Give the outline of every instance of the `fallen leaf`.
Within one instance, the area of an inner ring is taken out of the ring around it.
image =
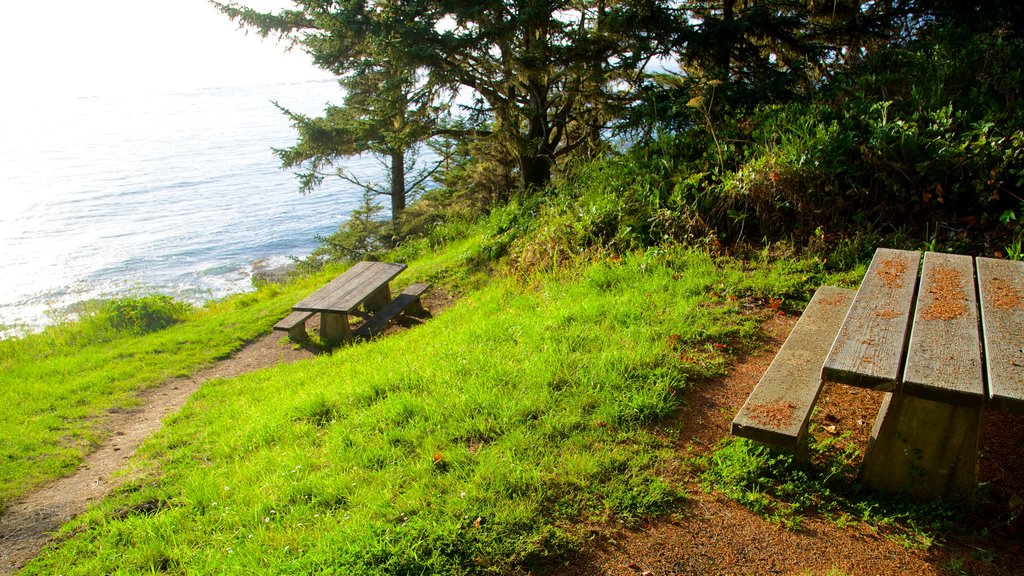
[[[824,429],[831,434],[836,434],[837,430],[836,426],[832,425],[828,425],[830,426],[825,426]]]

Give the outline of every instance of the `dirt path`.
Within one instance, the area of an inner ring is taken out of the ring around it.
[[[114,473],[123,469],[140,444],[160,427],[164,418],[178,411],[203,382],[211,379],[230,377],[283,363],[289,363],[312,357],[313,353],[304,349],[295,349],[282,341],[280,334],[270,334],[243,347],[239,352],[188,378],[176,379],[141,394],[141,406],[132,410],[118,411],[107,415],[102,427],[110,433],[109,439],[98,449],[86,457],[81,467],[74,474],[61,478],[14,502],[0,519],[0,575],[12,574],[37,554],[50,540],[53,533],[65,522],[85,511],[88,505],[101,499],[128,479],[128,475],[114,477]]]
[[[981,509],[986,528],[998,517],[1005,522],[983,538],[944,542],[927,549],[910,548],[863,524],[844,527],[810,514],[800,530],[789,530],[768,522],[718,494],[705,492],[684,466],[672,472],[688,494],[687,502],[674,518],[659,519],[634,531],[610,525],[595,526],[593,537],[583,551],[545,574],[564,576],[672,576],[684,574],[826,574],[837,568],[844,574],[870,575],[907,574],[1019,574],[1024,560],[1024,531],[1019,511],[1006,518],[1007,502],[1024,501],[1024,451],[1018,450],[1024,436],[1024,417],[992,412],[984,421],[981,476],[989,491],[992,510]],[[88,457],[80,470],[14,503],[0,522],[0,575],[10,574],[37,554],[61,525],[129,478],[125,476],[114,478],[144,439],[160,427],[162,419],[178,410],[205,380],[240,374],[313,356],[308,350],[293,350],[275,334],[249,344],[233,356],[187,379],[175,380],[144,394],[142,408],[111,414],[105,426],[112,431],[109,442]],[[683,457],[694,452],[705,452],[728,434],[731,419],[772,359],[797,319],[790,316],[775,316],[763,326],[771,339],[763,351],[737,360],[726,377],[701,386],[690,392],[675,424],[679,429],[677,452]],[[880,393],[840,386],[824,389],[814,418],[819,425],[847,433],[863,450],[880,400]],[[438,292],[424,304],[435,312],[451,304],[451,299]],[[394,325],[389,332],[403,329]]]
[[[655,520],[637,529],[597,526],[585,550],[550,572],[551,576],[667,576],[716,574],[853,575],[950,575],[971,574],[1001,576],[1024,573],[1024,552],[1018,515],[1006,520],[1007,504],[1024,493],[1024,452],[1019,449],[1024,436],[1024,417],[987,412],[984,424],[980,477],[988,489],[991,506],[982,506],[968,522],[979,521],[978,528],[956,535],[927,548],[907,546],[878,529],[856,522],[844,527],[811,513],[798,529],[788,529],[764,519],[718,493],[706,491],[684,464],[670,473],[687,493],[686,503],[674,517]],[[770,339],[763,351],[738,359],[726,377],[704,384],[688,393],[686,406],[679,411],[677,452],[681,457],[709,452],[718,441],[729,436],[731,419],[767,368],[797,320],[792,316],[774,316],[763,325]],[[834,434],[850,433],[850,441],[863,453],[882,397],[881,392],[827,384],[818,402],[813,418],[817,425],[834,430]]]
[[[163,419],[179,410],[202,383],[215,378],[227,378],[280,364],[311,358],[318,352],[311,348],[295,348],[276,333],[271,333],[245,346],[235,354],[187,378],[176,379],[140,394],[141,405],[135,409],[112,412],[106,415],[101,428],[109,432],[109,439],[98,449],[85,457],[83,464],[74,474],[56,480],[13,502],[0,520],[0,576],[11,575],[38,554],[61,525],[86,510],[88,505],[101,499],[129,479],[129,475],[113,476],[123,469],[140,444],[161,427]],[[456,299],[440,288],[435,287],[422,298],[424,309],[436,314],[451,306]],[[423,319],[401,316],[383,334],[388,335],[422,323]],[[306,322],[308,333],[318,329],[318,315]]]

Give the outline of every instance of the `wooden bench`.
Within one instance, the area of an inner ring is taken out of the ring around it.
[[[404,313],[419,314],[424,312],[421,301],[421,295],[429,288],[429,284],[415,283],[406,288],[390,303],[376,313],[355,332],[354,336],[369,339],[386,329],[391,320]]]
[[[885,391],[860,472],[860,481],[865,487],[888,492],[902,492],[919,499],[969,496],[976,485],[982,414],[986,408],[1024,413],[1024,263],[929,252],[922,258],[921,252],[878,249],[823,362],[819,345],[806,354],[792,355],[790,341],[800,334],[805,316],[818,317],[812,304],[734,422],[734,434],[789,447],[798,445],[816,394],[811,369],[820,364],[820,380]],[[775,368],[780,360],[790,368]]]
[[[295,342],[302,342],[308,339],[308,335],[305,329],[305,322],[315,313],[306,311],[297,311],[290,314],[274,325],[273,330],[287,332],[291,340]]]
[[[984,351],[986,359],[986,380],[990,408],[1024,415],[1024,263],[978,257],[976,263],[980,310],[984,336]]]
[[[325,342],[333,344],[351,340],[352,334],[349,324],[348,315],[361,306],[371,311],[377,311],[387,306],[391,301],[389,282],[407,268],[405,264],[377,262],[359,262],[324,286],[292,306],[294,312],[277,324],[274,329],[288,331],[289,335],[301,339],[306,336],[301,324],[314,313],[320,313],[320,334]]]
[[[777,355],[732,422],[732,434],[795,451],[802,445],[807,429],[807,423],[822,387],[820,368],[853,301],[854,291],[823,285],[818,289]]]

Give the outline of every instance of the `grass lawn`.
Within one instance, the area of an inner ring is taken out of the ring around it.
[[[821,281],[817,263],[766,259],[756,266],[682,250],[654,251],[583,264],[526,281],[491,280],[421,327],[380,340],[348,346],[313,360],[208,383],[142,447],[132,463],[143,474],[64,527],[58,540],[24,570],[27,574],[172,571],[191,573],[459,574],[542,565],[581,545],[583,522],[600,521],[631,523],[670,511],[685,495],[659,472],[676,462],[671,429],[660,425],[684,401],[686,389],[702,378],[722,372],[730,353],[757,345],[758,319],[741,311],[744,300],[802,299]],[[247,330],[223,337],[225,321],[213,313],[137,339],[123,367],[152,362],[160,342],[181,359],[114,388],[120,394],[209,361],[270,327],[306,285],[243,297],[229,316]],[[102,365],[121,348],[109,345],[67,353],[87,365]],[[452,276],[431,256],[409,267],[414,279]],[[95,400],[84,411],[111,404]]]
[[[85,321],[66,323],[20,339],[0,341],[0,438],[0,512],[10,500],[48,480],[72,472],[81,462],[83,456],[101,441],[96,417],[111,409],[129,407],[136,403],[135,391],[153,387],[174,376],[186,376],[240,348],[243,344],[269,331],[299,297],[325,282],[326,274],[285,286],[269,286],[253,293],[235,296],[204,308],[180,313],[182,321],[162,330],[141,334],[136,330],[115,329],[111,323],[131,323],[139,311],[154,314],[153,310],[143,308],[146,299],[134,301],[135,307],[122,306],[112,316],[101,312]]]

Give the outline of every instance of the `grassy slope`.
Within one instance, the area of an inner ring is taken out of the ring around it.
[[[422,327],[394,337],[346,348],[313,361],[209,383],[144,447],[135,464],[150,471],[63,529],[66,538],[30,565],[26,573],[172,570],[199,573],[227,572],[464,573],[539,563],[572,547],[577,520],[630,520],[663,512],[682,495],[657,472],[675,456],[654,426],[673,411],[692,378],[722,369],[726,349],[752,343],[757,321],[741,315],[732,295],[770,293],[783,287],[798,291],[817,281],[805,268],[784,261],[746,274],[734,265],[724,269],[706,256],[684,252],[628,256],[622,261],[587,264],[570,276],[540,278],[533,289],[495,280]],[[434,254],[408,274],[435,278],[446,274]],[[462,260],[449,250],[447,262]]]
[[[187,375],[241,347],[244,343],[268,332],[273,323],[284,315],[298,297],[324,282],[324,274],[286,287],[269,286],[255,293],[236,296],[192,313],[190,321],[144,336],[116,335],[112,340],[96,343],[87,323],[61,325],[17,341],[0,341],[0,439],[0,505],[46,481],[74,470],[80,463],[83,456],[101,440],[96,416],[110,409],[126,407],[136,402],[135,391],[156,386],[172,377]]]

